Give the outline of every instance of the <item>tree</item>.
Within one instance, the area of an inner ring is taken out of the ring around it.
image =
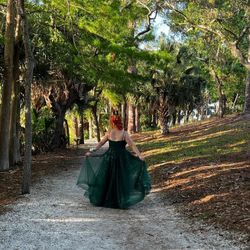
[[[10,124],[11,102],[12,85],[14,80],[13,69],[14,43],[15,39],[15,0],[8,0],[7,6],[6,21],[5,35],[4,58],[4,65],[5,69],[4,74],[4,81],[2,97],[2,102],[0,116],[1,120],[0,121],[0,170],[9,170],[9,154]]]
[[[229,1],[178,1],[164,2],[162,6],[171,11],[172,16],[171,20],[178,26],[177,30],[183,29],[181,30],[187,33],[191,30],[196,29],[201,32],[208,33],[215,36],[219,39],[221,44],[225,44],[230,50],[232,55],[239,60],[240,63],[246,68],[247,74],[245,88],[245,96],[244,113],[249,114],[250,112],[250,53],[250,15],[249,0],[239,0],[233,1],[227,0]]]
[[[24,82],[25,80],[25,151],[24,156],[23,173],[22,192],[23,194],[30,193],[31,172],[32,142],[32,137],[31,114],[31,88],[33,77],[33,71],[35,62],[34,61],[33,53],[31,47],[28,24],[24,2],[24,0],[18,0],[18,7],[19,13],[22,19],[21,22],[23,38],[24,49],[25,53],[25,69],[26,67],[25,77]]]
[[[16,16],[15,35],[14,53],[13,62],[13,73],[14,79],[12,83],[13,84],[12,89],[13,90],[12,97],[11,115],[10,134],[10,142],[9,149],[10,147],[9,157],[9,161],[11,166],[13,166],[21,161],[20,146],[20,139],[19,141],[20,135],[20,76],[21,72],[20,67],[20,52],[22,44],[21,20],[21,18],[18,9],[16,5],[17,12]]]

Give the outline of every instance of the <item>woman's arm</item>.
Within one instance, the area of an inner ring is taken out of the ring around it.
[[[102,139],[97,145],[93,151],[95,151],[99,149],[106,143],[108,139],[108,134],[109,136],[108,132],[107,132]],[[89,155],[92,153],[90,151],[85,154],[85,155]]]
[[[127,132],[125,132],[125,139],[128,145],[132,148],[133,152],[135,152],[136,155],[142,160],[144,160],[144,158],[141,154],[134,142]]]
[[[97,150],[103,146],[108,140],[108,131],[97,145],[95,148]]]

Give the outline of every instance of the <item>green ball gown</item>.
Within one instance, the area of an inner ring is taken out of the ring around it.
[[[126,149],[126,140],[116,141],[109,140],[109,148],[104,154],[96,154],[85,157],[77,182],[77,185],[85,190],[84,196],[88,197],[91,203],[96,206],[125,209],[143,200],[146,195],[149,194],[151,187],[151,180],[147,170],[147,164],[132,154]]]

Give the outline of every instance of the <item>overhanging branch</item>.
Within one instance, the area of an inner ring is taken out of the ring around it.
[[[234,41],[230,42],[223,33],[219,30],[214,29],[211,27],[205,25],[199,24],[194,23],[186,14],[179,10],[172,4],[168,3],[164,3],[162,7],[163,8],[167,8],[175,12],[184,18],[187,23],[185,23],[185,25],[189,25],[193,27],[194,28],[198,28],[207,32],[214,34],[220,38],[222,42],[226,43],[231,51],[233,56],[240,60],[241,64],[248,68],[250,67],[250,64],[244,56],[242,52],[239,48],[239,44],[247,33],[250,28],[249,24],[244,28],[239,36],[238,36],[233,32],[227,28],[223,25],[220,19],[216,19],[212,20],[212,23],[216,21],[221,24],[222,28],[232,36],[234,37]]]
[[[147,24],[146,28],[137,34],[134,38],[135,41],[139,39],[139,37],[147,33],[151,30],[152,26],[152,22],[156,19],[158,12],[158,4],[156,4],[156,6],[154,10],[152,10],[146,5],[140,1],[138,0],[137,2],[141,5],[148,10],[147,20]],[[153,14],[153,18],[152,16]]]

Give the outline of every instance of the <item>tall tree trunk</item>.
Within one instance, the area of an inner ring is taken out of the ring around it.
[[[243,109],[244,114],[250,114],[250,36],[249,27],[248,30],[248,37],[248,46],[247,53],[246,57],[244,57],[244,53],[242,50],[241,51],[237,45],[237,41],[228,44],[231,51],[232,55],[240,61],[242,65],[246,68],[247,72],[246,83],[245,90],[245,94],[244,111]]]
[[[247,57],[245,61],[245,64],[243,64],[245,67],[247,71],[246,84],[245,91],[245,95],[244,112],[246,114],[250,114],[250,33],[248,29],[248,50]]]
[[[158,127],[157,126],[157,110],[155,109],[153,109],[152,118],[151,126],[154,128]]]
[[[232,111],[234,112],[235,111],[235,107],[239,96],[239,94],[237,93],[234,98],[232,106]]]
[[[189,122],[189,119],[192,112],[193,111],[188,109],[186,112],[186,122]]]
[[[166,135],[169,134],[169,110],[167,106],[162,104],[161,106],[160,104],[159,111],[159,116],[161,131],[162,135]]]
[[[70,136],[68,123],[67,119],[64,119],[64,130],[66,131],[67,143],[69,146],[70,144]]]
[[[127,130],[128,128],[128,113],[129,113],[128,109],[128,105],[126,97],[124,97],[124,103],[122,107],[123,107],[122,111],[123,115],[123,122],[124,130]]]
[[[177,119],[178,124],[182,123],[181,122],[182,117],[181,112],[181,110],[178,110]]]
[[[76,116],[75,115],[73,120],[74,120],[75,137],[76,140],[79,136],[79,131],[78,120]]]
[[[130,102],[128,102],[127,106],[128,104],[128,127],[127,129],[129,133],[133,133],[133,108]]]
[[[15,30],[14,31],[15,11],[15,0],[8,0],[6,18],[5,40],[4,55],[4,64],[5,68],[4,77],[5,81],[4,82],[2,96],[2,102],[0,116],[0,170],[9,170],[9,151],[10,119],[11,103],[11,99],[12,85],[14,80],[13,71],[13,66],[14,44],[14,38],[15,38],[14,34]]]
[[[177,115],[177,111],[175,110],[172,116],[172,123],[174,127],[176,125]]]
[[[59,107],[59,104],[57,108],[56,123],[55,132],[54,137],[52,141],[52,148],[62,148],[66,146],[65,133],[64,127],[64,123],[66,111],[65,107]]]
[[[103,137],[105,135],[105,131],[106,132],[102,122],[101,123],[102,119],[102,114],[99,113],[98,118],[99,123],[100,137]]]
[[[99,143],[101,139],[100,136],[100,130],[98,118],[97,111],[97,104],[92,107],[92,112],[94,120],[94,121],[96,128],[96,132],[97,140]]]
[[[90,117],[88,122],[89,124],[89,139],[92,139],[93,137],[93,122],[92,117]]]
[[[135,106],[130,103],[128,103],[128,132],[130,133],[134,133],[136,132],[135,119]]]
[[[31,111],[31,88],[33,76],[34,63],[34,59],[33,54],[31,48],[28,24],[24,4],[24,0],[18,0],[18,6],[22,20],[23,39],[25,54],[26,63],[25,88],[25,149],[24,160],[23,171],[22,194],[30,193],[31,173],[32,151],[32,134]]]
[[[244,111],[245,114],[250,114],[250,69],[248,69],[248,73],[246,81],[245,96]],[[249,47],[249,62],[250,60],[250,45]]]
[[[225,112],[225,95],[223,94],[222,87],[223,86],[222,82],[220,78],[216,72],[214,68],[210,67],[209,69],[211,74],[213,78],[216,83],[217,90],[218,96],[218,100],[219,104],[218,107],[217,114],[221,119],[224,116]]]
[[[134,132],[138,132],[136,133],[140,132],[141,128],[140,127],[140,106],[137,105],[135,111],[135,123],[136,131]]]
[[[80,144],[84,144],[84,120],[83,113],[83,109],[80,109],[79,116],[80,114],[80,126],[79,130]]]
[[[133,131],[132,129],[133,133],[136,133],[136,108],[133,104],[132,106],[133,119],[132,122],[133,126],[132,127]]]
[[[225,103],[226,99],[224,94],[222,90],[222,85],[221,81],[217,75],[216,73],[217,85],[217,89],[219,98],[219,102],[218,113],[219,117],[222,118],[224,117],[226,106],[225,108]]]
[[[10,150],[9,154],[10,164],[12,166],[16,164],[21,161],[20,149],[19,132],[18,124],[21,122],[18,120],[20,117],[18,113],[20,109],[20,84],[19,77],[20,79],[19,60],[19,54],[21,38],[21,17],[18,11],[17,12],[16,24],[15,33],[15,41],[14,52],[13,69],[13,73],[14,79],[12,89],[13,89],[12,100],[11,115],[10,136],[10,146],[9,150]]]

